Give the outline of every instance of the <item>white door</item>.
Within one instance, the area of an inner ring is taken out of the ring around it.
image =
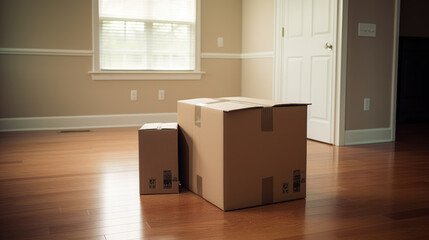
[[[282,86],[281,96],[283,101],[292,102],[307,102],[313,104],[309,106],[308,119],[308,130],[307,134],[308,138],[328,143],[333,143],[333,109],[334,104],[333,99],[334,90],[333,69],[334,67],[336,22],[337,10],[336,0],[284,0],[284,21]]]

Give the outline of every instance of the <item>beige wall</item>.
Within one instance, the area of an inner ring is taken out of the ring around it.
[[[92,68],[92,57],[17,55],[0,54],[0,118],[23,117],[58,116],[171,112],[176,112],[176,100],[181,99],[199,97],[216,97],[241,95],[241,59],[201,59],[201,70],[206,72],[201,80],[193,81],[92,81],[88,73]],[[0,0],[0,48],[27,48],[92,50],[91,15],[91,0]],[[201,13],[202,17],[201,50],[209,52],[241,52],[241,0],[202,0]],[[225,40],[225,49],[216,48],[216,34],[221,34]],[[138,90],[138,101],[130,102],[130,92],[133,88]],[[165,89],[166,101],[157,101],[158,89]]]
[[[54,49],[67,49],[92,50],[92,45],[91,4],[91,0],[75,0],[71,1],[63,0],[0,0],[0,47],[5,48],[31,48]]]
[[[345,126],[346,130],[380,128],[390,128],[391,112],[392,71],[393,53],[395,0],[349,0],[348,43],[346,105]],[[274,23],[274,0],[243,0],[242,23],[242,52],[245,53],[273,51]],[[268,98],[272,98],[272,59],[242,59],[242,95],[246,96]],[[377,24],[377,38],[357,37],[358,22]],[[367,97],[371,98],[371,111],[363,112],[363,99]]]
[[[206,73],[200,81],[93,81],[88,74],[92,67],[92,57],[17,55],[0,54],[0,118],[23,117],[113,114],[169,112],[175,112],[177,99],[200,97],[214,97],[240,95],[263,98],[272,98],[272,58],[229,59],[202,59],[201,66]],[[346,112],[346,130],[390,127],[390,100],[391,96],[394,0],[349,0],[348,64],[347,69]],[[0,0],[0,48],[27,48],[92,50],[91,20],[91,0]],[[201,52],[220,53],[256,53],[273,51],[274,23],[274,0],[202,0],[201,13],[202,17],[201,36]],[[377,23],[377,38],[357,37],[357,22]],[[366,96],[371,98],[371,111],[363,112],[363,100]],[[134,102],[129,101],[131,89],[137,89],[139,93],[139,100]],[[166,101],[157,101],[157,92],[160,88],[166,90]],[[217,48],[217,37],[224,37],[224,48]]]
[[[274,38],[274,0],[243,0],[242,15],[242,51],[244,54],[249,53],[273,52]],[[272,99],[273,62],[273,57],[268,57],[266,58],[258,58],[242,59],[242,78],[241,90],[242,96]]]
[[[201,18],[202,24],[201,32],[202,38],[201,52],[220,53],[241,53],[241,27],[242,29],[241,20],[242,16],[241,12],[242,8],[242,0],[201,0],[202,4],[201,8],[202,14]],[[217,47],[217,37],[223,37],[224,45],[223,47]]]
[[[395,0],[349,0],[348,50],[347,67],[346,112],[345,121],[346,119],[346,130],[377,128],[386,128],[390,126],[391,93],[392,81],[393,44],[394,34],[394,12]],[[358,37],[358,22],[367,23],[376,23],[376,38],[364,37]],[[371,98],[371,110],[366,112],[363,109],[364,98]]]
[[[273,64],[271,58],[258,58],[254,59],[242,59],[242,95],[248,97],[252,97],[266,99],[272,99],[272,94]]]
[[[0,100],[1,118],[12,117],[61,116],[80,115],[144,113],[176,112],[176,100],[181,99],[199,97],[213,97],[238,95],[240,91],[240,72],[241,64],[240,60],[202,59],[202,68],[207,72],[201,80],[197,81],[92,81],[87,73],[91,68],[91,57],[43,56],[10,55],[12,56],[0,55],[0,72],[1,76],[0,91]],[[157,89],[164,89],[166,94],[166,101],[157,101]],[[130,89],[138,89],[139,101],[130,101]]]
[[[266,52],[273,51],[274,37],[274,22],[275,18],[274,13],[274,0],[243,0],[242,13],[242,52],[245,53],[262,52]]]

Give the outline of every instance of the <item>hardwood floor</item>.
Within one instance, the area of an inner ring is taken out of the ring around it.
[[[398,130],[398,141],[394,143],[385,143],[345,147],[335,147],[308,140],[307,199],[228,212],[224,212],[192,193],[184,190],[179,194],[140,196],[138,186],[138,165],[137,128],[100,129],[77,133],[61,133],[50,131],[0,133],[0,239],[95,239],[99,240],[124,239],[325,239],[429,239],[429,153],[428,128],[422,127],[417,128],[405,127],[403,131]]]

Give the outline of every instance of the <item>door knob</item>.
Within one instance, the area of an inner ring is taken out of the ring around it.
[[[325,45],[325,49],[330,50],[331,51],[333,47],[332,44],[331,45],[328,41]]]

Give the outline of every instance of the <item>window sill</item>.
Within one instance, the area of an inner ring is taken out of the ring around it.
[[[206,72],[196,71],[90,71],[89,73],[91,76],[92,80],[104,80],[111,81],[132,80],[201,80],[202,75]]]

